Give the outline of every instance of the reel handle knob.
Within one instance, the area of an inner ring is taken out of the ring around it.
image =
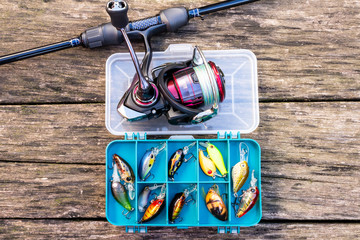
[[[111,19],[111,22],[114,27],[118,29],[124,28],[128,25],[129,21],[127,13],[128,11],[128,5],[125,1],[121,0],[111,0],[113,1],[109,1],[106,6],[106,10],[109,15]]]

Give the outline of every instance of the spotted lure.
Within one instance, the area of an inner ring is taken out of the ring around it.
[[[134,188],[135,177],[134,173],[130,165],[122,158],[119,155],[115,154],[113,156],[113,161],[117,167],[121,180],[125,182],[124,186],[128,191],[129,196],[132,201],[135,197],[135,186]]]
[[[120,183],[120,178],[118,174],[118,172],[117,165],[114,165],[113,173],[112,177],[111,186],[111,191],[113,196],[118,203],[128,211],[126,214],[122,213],[126,216],[131,212],[135,209],[134,208],[133,209],[129,200],[128,195],[126,191],[124,186]]]
[[[255,169],[252,172],[252,178],[250,183],[250,187],[245,191],[243,193],[239,198],[241,198],[240,202],[238,205],[238,210],[234,209],[236,213],[235,215],[239,218],[246,214],[249,210],[251,210],[256,203],[258,199],[259,195],[259,190],[256,185],[257,181],[257,180],[254,176]],[[236,206],[236,203],[237,199],[236,197],[234,206]]]
[[[245,183],[248,177],[249,173],[248,160],[249,150],[248,146],[244,143],[240,143],[239,147],[240,157],[240,161],[232,168],[231,172],[233,188],[234,196],[237,197],[237,193]]]

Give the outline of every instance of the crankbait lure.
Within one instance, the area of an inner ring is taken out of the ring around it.
[[[144,188],[140,194],[138,198],[138,208],[139,212],[145,212],[146,208],[147,208],[147,204],[148,204],[151,193],[151,191],[152,191],[160,187],[162,187],[162,185],[153,184],[155,185],[151,187],[148,186],[144,187]]]
[[[171,157],[168,163],[168,174],[169,180],[174,181],[174,176],[178,169],[179,169],[183,162],[188,162],[192,157],[193,159],[194,155],[187,159],[185,159],[185,157],[188,153],[191,147],[192,147],[197,143],[195,142],[194,142],[190,144],[181,149],[178,149]]]
[[[160,194],[154,199],[152,200],[150,205],[149,206],[146,210],[143,216],[139,222],[140,223],[148,222],[149,221],[153,219],[160,214],[165,205],[165,199],[166,185],[164,184],[163,183]]]
[[[228,218],[228,211],[226,205],[223,200],[220,194],[218,185],[214,184],[209,190],[205,197],[205,202],[208,209],[213,216],[222,221],[226,221]],[[204,188],[203,190],[203,196],[205,195]]]
[[[134,210],[132,207],[127,194],[125,188],[120,182],[120,178],[117,171],[118,171],[117,166],[118,165],[114,165],[113,173],[112,177],[111,186],[111,191],[113,196],[117,202],[127,210],[128,210],[128,212],[124,214],[124,210],[123,213],[123,215],[128,217],[128,214]]]
[[[249,173],[248,160],[249,150],[248,146],[244,143],[240,143],[239,147],[240,157],[240,161],[233,167],[231,172],[233,187],[234,197],[237,197],[237,193],[245,183],[248,177]]]
[[[193,192],[197,189],[196,185],[193,185],[191,189],[186,189],[182,192],[175,194],[175,195],[171,202],[169,206],[168,218],[170,223],[174,223],[174,221],[178,218],[180,213],[184,206],[186,204],[191,201],[195,201],[193,198],[187,201],[186,202],[186,198]]]
[[[238,210],[235,209],[236,203],[237,198],[235,198],[234,207],[235,212],[236,212],[235,216],[239,218],[246,214],[249,210],[251,210],[256,203],[258,199],[259,195],[259,190],[256,185],[257,180],[254,176],[255,169],[252,172],[252,178],[250,183],[250,187],[245,191],[243,193],[239,198],[241,197],[242,197],[240,202],[239,205]]]
[[[210,158],[206,157],[203,150],[199,149],[199,163],[202,170],[206,175],[211,177],[214,179],[215,179],[217,175],[217,177],[223,177],[216,172],[216,167],[214,163]]]
[[[166,143],[161,143],[159,146],[151,148],[151,149],[146,151],[141,160],[139,166],[139,168],[138,172],[139,176],[142,181],[146,181],[146,180],[151,174],[150,172],[155,162],[156,158],[156,157],[161,151],[165,149],[166,145]]]
[[[122,158],[119,155],[115,154],[113,156],[113,161],[117,167],[119,174],[121,178],[125,183],[124,185],[125,187],[128,191],[130,199],[133,200],[135,197],[135,186],[134,188],[135,177],[134,173],[130,165]]]
[[[225,166],[225,164],[221,153],[218,148],[214,145],[208,142],[200,142],[199,144],[204,147],[206,148],[208,155],[209,153],[210,158],[214,163],[217,168],[220,172],[220,174],[225,178],[228,172]]]

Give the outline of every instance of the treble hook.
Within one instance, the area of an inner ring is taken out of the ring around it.
[[[133,207],[130,211],[128,210],[129,211],[124,214],[124,211],[127,209],[123,209],[122,214],[123,215],[124,215],[126,219],[131,219],[131,214],[129,213],[133,212],[134,208]]]

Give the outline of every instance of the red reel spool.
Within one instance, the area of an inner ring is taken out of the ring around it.
[[[204,95],[203,91],[207,91],[204,89],[202,89],[199,79],[196,72],[193,67],[188,67],[173,73],[173,79],[168,80],[167,85],[168,88],[173,97],[184,105],[184,106],[196,108],[204,104]],[[213,62],[209,61],[210,66],[213,74],[215,78],[218,92],[220,98],[220,102],[224,101],[225,95],[225,80],[222,72],[220,68],[216,66]],[[211,81],[210,78],[206,80]]]

